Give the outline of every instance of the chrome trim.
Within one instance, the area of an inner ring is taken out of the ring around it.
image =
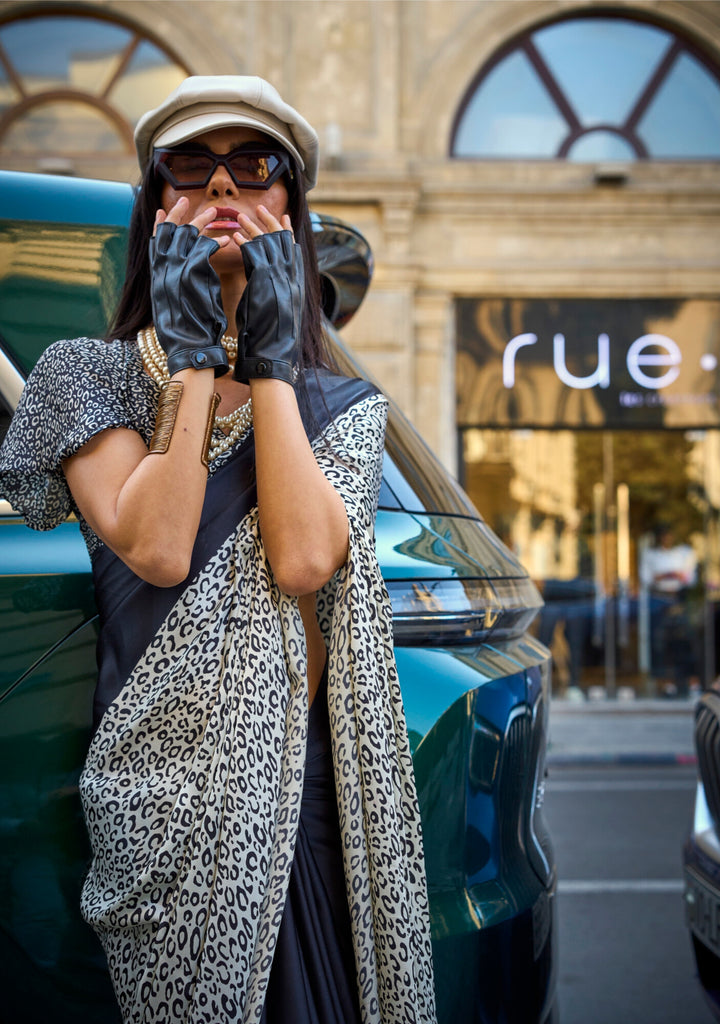
[[[13,412],[16,408],[25,385],[25,381],[20,372],[4,352],[0,349],[0,392]]]
[[[694,728],[694,740],[698,761],[698,775],[702,781],[706,805],[715,828],[720,829],[720,695],[712,690],[704,693],[696,705]]]
[[[25,381],[22,375],[6,354],[0,348],[0,393],[12,412],[14,412],[16,408],[25,385]],[[5,500],[0,500],[0,516],[17,515],[9,502]]]
[[[532,709],[532,737],[539,744],[536,750],[535,767],[529,819],[529,833],[530,839],[543,867],[546,879],[551,877],[553,871],[552,860],[542,841],[537,828],[541,828],[548,842],[549,840],[548,831],[543,819],[543,809],[546,785],[545,775],[546,771],[547,724],[546,717],[548,710],[544,694],[541,694]]]

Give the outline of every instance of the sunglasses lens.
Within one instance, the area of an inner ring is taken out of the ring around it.
[[[211,155],[198,152],[190,153],[168,153],[163,156],[163,163],[176,183],[180,185],[202,184],[207,180],[213,169],[215,162]]]
[[[268,182],[279,165],[280,161],[277,155],[270,153],[246,153],[235,153],[228,160],[233,175],[237,182],[245,184],[256,184],[260,185]]]

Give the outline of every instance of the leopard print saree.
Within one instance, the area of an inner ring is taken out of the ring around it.
[[[259,1024],[292,867],[302,795],[308,715],[304,632],[296,600],[280,593],[266,559],[258,527],[250,436],[229,454],[211,475],[191,572],[184,586],[160,590],[138,580],[106,547],[90,545],[102,625],[96,729],[81,780],[81,794],[94,857],[82,894],[82,913],[101,937],[125,1024]],[[310,390],[322,388],[325,423],[310,436],[318,463],[344,499],[350,524],[349,558],[316,600],[328,652],[327,696],[339,817],[361,1018],[364,1024],[433,1024],[435,1015],[427,898],[417,796],[393,652],[391,611],[374,550],[374,520],[381,471],[386,403],[368,384],[322,373]],[[143,434],[151,424],[152,397],[144,380],[107,425],[133,425]],[[32,393],[25,398],[25,415],[39,403]],[[134,394],[143,414],[126,409]],[[57,442],[51,462],[69,451]],[[10,465],[16,481],[29,479]],[[140,422],[149,403],[149,424]]]

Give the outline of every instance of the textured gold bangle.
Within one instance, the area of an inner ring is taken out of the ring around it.
[[[171,381],[164,385],[160,393],[155,429],[149,445],[149,453],[163,453],[167,452],[173,432],[178,410],[184,387],[183,383],[178,381]]]
[[[213,430],[215,422],[215,414],[221,399],[219,394],[214,393],[211,399],[208,417],[201,457],[201,462],[207,469],[209,465],[209,456]]]

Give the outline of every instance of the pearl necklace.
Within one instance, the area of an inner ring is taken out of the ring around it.
[[[251,399],[229,414],[223,416],[215,415],[214,424],[215,428],[208,457],[211,461],[229,449],[251,429],[253,420]],[[170,379],[167,364],[167,357],[158,340],[154,326],[138,331],[137,340],[145,369],[151,378],[162,388]],[[237,357],[237,339],[231,336],[223,336],[221,340],[226,351],[231,372]]]

